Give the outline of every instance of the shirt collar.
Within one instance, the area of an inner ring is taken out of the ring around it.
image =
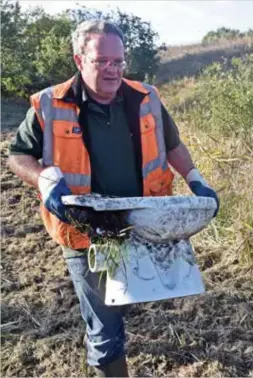
[[[63,98],[64,101],[69,102],[73,102],[80,107],[86,102],[90,100],[89,96],[81,75],[80,70],[75,75],[72,83],[70,87],[67,91]],[[137,102],[147,95],[137,90],[132,88],[123,80],[122,83],[117,93],[117,95],[114,101],[119,102],[125,101],[123,100],[128,97],[131,91],[131,97],[136,97]],[[131,99],[134,101],[134,98]]]

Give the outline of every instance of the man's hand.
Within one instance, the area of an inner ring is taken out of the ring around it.
[[[66,215],[67,210],[65,206],[61,200],[61,196],[68,195],[72,194],[66,183],[66,182],[60,168],[56,167],[48,167],[41,172],[38,179],[38,185],[42,198],[43,203],[47,210],[54,214],[57,218],[66,223],[70,223],[70,222]]]
[[[200,174],[198,170],[194,168],[190,171],[186,177],[186,181],[188,184],[191,190],[196,196],[205,197],[209,197],[214,198],[217,204],[217,208],[214,214],[214,218],[217,214],[219,209],[219,200],[217,195],[215,191],[210,187],[208,185]]]

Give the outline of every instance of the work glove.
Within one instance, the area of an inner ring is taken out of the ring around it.
[[[191,190],[196,196],[205,197],[210,197],[215,199],[217,206],[216,211],[215,209],[214,218],[217,214],[219,209],[219,201],[218,197],[216,193],[206,182],[200,174],[198,170],[199,169],[194,168],[188,173],[186,177],[186,181],[188,184]]]
[[[52,167],[45,168],[40,174],[38,180],[38,185],[41,195],[42,201],[47,210],[56,216],[57,218],[66,223],[71,223],[66,215],[67,211],[66,207],[61,200],[61,196],[68,195],[72,194],[70,190],[67,185],[63,175],[59,167],[50,166]]]

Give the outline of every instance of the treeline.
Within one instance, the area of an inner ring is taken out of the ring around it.
[[[72,56],[71,33],[80,22],[94,18],[109,20],[116,23],[122,30],[125,36],[126,58],[128,64],[125,76],[131,79],[142,80],[146,79],[151,81],[155,74],[159,63],[158,53],[159,47],[157,43],[158,35],[151,27],[149,23],[136,16],[124,13],[119,10],[104,13],[81,6],[74,10],[67,10],[52,17],[39,7],[31,9],[26,12],[22,11],[18,1],[6,0],[1,3],[2,63],[2,73],[1,78],[2,94],[9,96],[18,96],[27,97],[32,93],[43,88],[65,80],[72,76],[77,71]]]
[[[75,10],[67,10],[54,16],[47,14],[40,6],[26,11],[22,11],[19,2],[15,0],[2,0],[1,5],[1,81],[2,95],[7,96],[28,98],[30,94],[48,86],[64,81],[76,73],[76,68],[72,56],[71,33],[80,22],[94,18],[109,20],[117,24],[123,31],[125,38],[127,68],[125,74],[127,78],[152,82],[160,62],[159,51],[168,49],[165,44],[158,45],[158,34],[154,31],[149,23],[136,16],[119,11],[121,10],[102,12],[79,5]],[[203,39],[203,43],[213,43],[223,38],[252,37],[252,29],[245,33],[232,29],[221,28],[216,31],[209,32]]]
[[[236,39],[253,38],[253,29],[249,29],[249,30],[245,32],[241,32],[240,30],[223,27],[222,27],[220,28],[219,28],[215,31],[211,31],[206,34],[203,38],[202,40],[202,44],[211,44],[219,41],[220,40],[232,40]]]

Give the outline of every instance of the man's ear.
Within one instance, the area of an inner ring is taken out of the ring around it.
[[[73,57],[76,65],[79,70],[81,71],[82,69],[82,60],[81,55],[75,54]]]

